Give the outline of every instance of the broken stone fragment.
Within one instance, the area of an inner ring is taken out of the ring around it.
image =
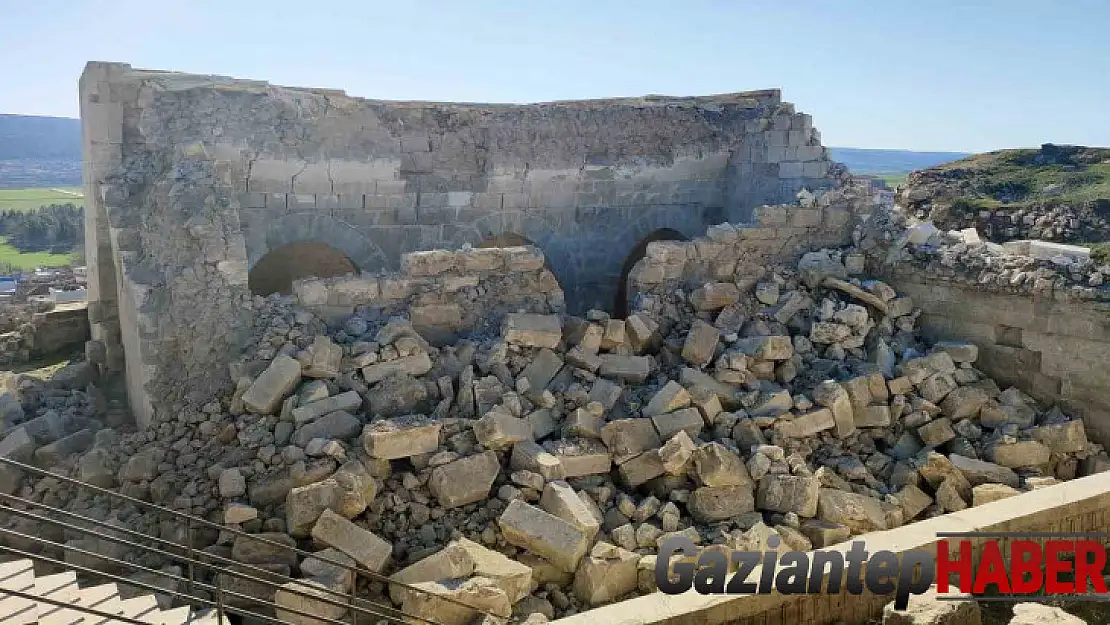
[[[608,422],[601,429],[601,439],[612,455],[613,461],[619,464],[650,449],[658,449],[662,444],[655,427],[650,419],[633,418],[631,419],[620,419]]]
[[[362,432],[362,445],[367,454],[374,458],[389,460],[411,457],[436,451],[439,446],[441,424],[416,415],[407,417],[379,420],[365,426]]]
[[[743,485],[752,486],[753,481],[743,460],[737,455],[720,443],[714,442],[702,445],[695,450],[692,456],[693,474],[702,486],[739,486]]]
[[[399,358],[386,362],[370,365],[362,368],[362,374],[367,384],[373,384],[396,374],[405,374],[411,376],[421,376],[429,372],[433,366],[428,354],[422,352],[418,354]]]
[[[487,499],[494,481],[499,473],[501,466],[495,451],[488,451],[433,468],[428,484],[429,489],[443,507],[454,508]]]
[[[292,625],[325,625],[328,621],[315,618],[304,614],[317,615],[324,619],[340,620],[349,612],[345,605],[338,605],[331,591],[343,592],[341,588],[329,588],[328,584],[318,580],[301,580],[283,583],[274,593],[275,615],[280,622]]]
[[[888,528],[886,513],[878,500],[867,496],[826,488],[820,488],[818,496],[818,504],[817,517],[828,522],[837,523],[847,526],[855,533],[865,533],[878,530],[884,530]]]
[[[978,354],[978,347],[971,343],[959,341],[939,341],[934,347],[935,349],[942,350],[956,363],[973,363],[977,360]]]
[[[385,567],[392,553],[392,545],[368,530],[362,528],[330,510],[325,510],[317,521],[311,532],[312,539],[322,547],[333,547],[351,557],[363,567],[379,574]]]
[[[960,488],[953,479],[949,478],[943,481],[937,489],[936,494],[937,502],[942,510],[947,513],[956,512],[966,509],[968,505],[965,499],[960,493]]]
[[[636,590],[638,583],[638,567],[640,556],[634,552],[606,543],[597,543],[577,569],[573,584],[573,590],[578,599],[591,606],[613,601]]]
[[[778,361],[790,359],[793,355],[793,344],[790,336],[757,336],[759,337],[742,338],[733,343],[733,347],[750,357],[760,360],[767,360]]]
[[[477,576],[467,579],[458,579],[422,582],[412,584],[416,590],[402,589],[402,611],[407,615],[423,622],[431,621],[443,625],[472,625],[483,611],[506,619],[511,616],[512,606],[506,594],[493,580]],[[443,598],[448,598],[455,601],[448,601]]]
[[[598,410],[591,410],[587,408],[578,408],[572,411],[566,418],[564,424],[564,435],[569,438],[577,437],[600,438],[602,425],[604,420],[600,404],[593,404]]]
[[[713,359],[720,337],[720,331],[712,325],[700,320],[695,320],[691,326],[682,349],[682,357],[691,364],[700,367],[704,367]]]
[[[295,431],[291,438],[291,443],[298,447],[305,448],[312,439],[345,440],[356,437],[360,431],[362,426],[361,420],[345,411],[337,411],[325,415],[313,421],[307,423]]]
[[[959,387],[948,373],[937,373],[930,376],[918,385],[918,391],[923,398],[935,404],[940,404],[949,393]]]
[[[843,438],[855,432],[855,426],[853,408],[850,398],[846,390],[834,381],[827,380],[820,383],[814,390],[814,400],[820,405],[831,410],[835,424],[835,433],[837,437]]]
[[[659,326],[654,319],[643,313],[637,313],[628,317],[625,324],[627,337],[634,352],[639,353],[652,349],[659,340]]]
[[[510,460],[510,467],[514,470],[526,470],[539,474],[546,480],[557,480],[566,478],[561,461],[556,457],[543,449],[540,445],[530,440],[525,440],[514,445]]]
[[[954,421],[977,417],[983,407],[990,399],[986,392],[975,386],[964,386],[952,390],[940,404],[943,414]]]
[[[301,379],[302,367],[300,362],[286,355],[278,355],[263,372],[251,385],[243,395],[242,400],[245,407],[252,412],[259,414],[273,414],[278,408],[285,397],[291,393]]]
[[[973,487],[972,492],[972,506],[978,506],[1015,496],[1021,493],[1014,488],[1005,484],[985,483]]]
[[[500,450],[508,449],[520,441],[533,440],[533,435],[530,421],[495,409],[490,411],[473,425],[473,430],[478,442],[489,449]]]
[[[529,390],[527,396],[536,396],[544,391],[564,366],[564,360],[556,353],[547,349],[541,349],[521,373],[519,377],[527,380]]]
[[[1069,613],[1058,607],[1037,603],[1019,603],[1013,606],[1013,616],[1008,625],[1088,625],[1086,621]],[[972,625],[979,625],[977,621]]]
[[[961,599],[957,600],[939,599],[935,584],[924,593],[910,595],[908,604],[904,610],[895,609],[894,601],[884,607],[882,621],[883,625],[981,625],[982,619],[979,605],[972,599]]]
[[[952,454],[948,459],[952,466],[962,474],[972,486],[988,483],[995,483],[1004,484],[1016,488],[1019,484],[1019,477],[1011,469],[1001,465],[985,461]]]
[[[1051,424],[1038,427],[1033,430],[1033,438],[1055,453],[1061,454],[1081,452],[1086,449],[1088,443],[1083,422],[1077,418],[1063,423]]]
[[[307,356],[307,362],[303,365],[302,374],[306,377],[317,379],[330,379],[338,376],[343,352],[342,347],[332,342],[330,338],[325,335],[317,335],[306,350]]]
[[[586,534],[572,524],[541,509],[517,499],[510,502],[498,519],[498,524],[506,541],[515,546],[529,551],[545,559],[560,569],[568,573],[574,572],[589,549],[589,541]]]
[[[933,420],[918,428],[917,435],[926,446],[931,447],[938,447],[949,441],[954,439],[956,435],[952,428],[949,419],[942,417]]]
[[[804,519],[801,524],[801,531],[810,541],[814,548],[823,548],[843,542],[849,539],[851,535],[851,531],[847,526],[818,519]]]
[[[908,522],[914,519],[934,503],[933,498],[916,486],[911,484],[906,486],[894,496],[902,509],[904,520]]]
[[[542,315],[526,313],[512,313],[507,315],[503,324],[502,335],[507,342],[530,347],[553,349],[557,347],[562,339],[562,327],[559,317],[555,315]]]
[[[294,488],[288,492],[285,504],[286,516],[286,527],[289,534],[300,539],[308,536],[317,520],[323,512],[333,506],[339,490],[338,482],[333,479],[328,479],[313,484]]]
[[[428,389],[423,383],[410,375],[403,373],[394,373],[375,385],[367,394],[367,401],[370,413],[374,417],[385,418],[415,413],[417,409],[428,397]]]
[[[691,292],[689,300],[696,310],[703,311],[716,311],[739,301],[740,291],[734,283],[707,283]]]
[[[986,457],[995,463],[1004,467],[1014,468],[1035,467],[1045,465],[1050,461],[1051,450],[1040,442],[1032,441],[1018,441],[1010,443],[999,442],[987,448]]]
[[[980,410],[979,423],[984,427],[996,429],[1012,423],[1020,428],[1032,426],[1036,417],[1036,411],[1030,406],[1023,403],[1015,405],[1007,404],[1001,404],[992,400],[985,403]]]
[[[755,511],[755,500],[751,484],[731,486],[705,486],[695,489],[691,494],[687,506],[691,515],[697,522],[710,523],[727,520],[745,513]]]
[[[757,505],[760,509],[783,513],[794,513],[800,517],[807,518],[816,516],[818,508],[818,498],[820,486],[820,479],[812,476],[797,476],[774,474],[770,474],[760,478],[757,494]]]
[[[695,445],[685,431],[680,431],[659,449],[659,455],[665,470],[669,475],[680,476],[686,475],[688,463],[695,450]]]

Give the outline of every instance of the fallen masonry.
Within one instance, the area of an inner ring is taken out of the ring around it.
[[[8,373],[3,379],[5,430],[0,455],[40,465],[139,498],[338,557],[428,592],[424,595],[396,584],[360,582],[365,595],[444,622],[469,623],[477,613],[441,599],[446,596],[517,622],[540,622],[655,590],[651,576],[660,545],[673,535],[744,550],[776,535],[792,549],[819,548],[1110,468],[1110,459],[1075,416],[991,379],[976,367],[980,352],[972,342],[930,342],[916,330],[920,310],[888,284],[866,275],[856,248],[809,251],[797,263],[768,266],[757,272],[714,265],[717,278],[693,289],[662,281],[632,294],[632,314],[622,321],[596,310],[582,317],[512,311],[462,339],[432,343],[402,311],[362,307],[343,319],[327,319],[287,297],[255,298],[256,341],[233,366],[239,380],[235,392],[164,416],[143,432],[105,426],[104,404],[90,363],[73,364],[48,383]],[[5,491],[156,535],[182,538],[179,531],[131,507],[113,508],[53,480],[34,480],[2,467],[0,482]],[[349,590],[353,581],[322,561],[306,561],[214,534],[199,537],[205,551],[303,578],[305,587]],[[677,258],[676,243],[654,243],[632,277]],[[313,601],[278,591],[277,603],[295,609]],[[740,231],[726,224],[710,230],[722,242]]]

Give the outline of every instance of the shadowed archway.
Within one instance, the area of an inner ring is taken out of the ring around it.
[[[252,294],[266,296],[274,293],[287,294],[292,293],[292,283],[299,279],[311,277],[326,278],[356,273],[358,269],[352,260],[339,250],[327,244],[318,242],[297,242],[283,245],[269,251],[250,269],[248,276],[248,286]]]
[[[636,263],[645,257],[647,247],[650,243],[658,241],[685,241],[689,239],[677,230],[667,228],[661,228],[651,232],[640,240],[629,252],[622,266],[613,312],[615,318],[624,319],[629,314],[628,305],[628,282],[629,276]]]

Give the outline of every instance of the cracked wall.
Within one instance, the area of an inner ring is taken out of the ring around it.
[[[248,271],[271,251],[290,244],[323,243],[335,248],[363,272],[396,271],[404,252],[461,246],[512,235],[540,247],[564,290],[568,311],[580,313],[591,307],[612,309],[625,259],[640,241],[663,227],[693,238],[712,223],[749,221],[753,207],[792,200],[799,189],[830,186],[830,161],[809,116],[797,112],[773,90],[703,97],[652,97],[520,105],[390,102],[352,98],[337,90],[279,88],[264,82],[133,69],[125,64],[89,63],[81,79],[90,274],[90,310],[94,339],[105,343],[105,370],[124,375],[140,420],[147,423],[154,411],[151,396],[169,410],[230,381],[211,379],[250,324]]]

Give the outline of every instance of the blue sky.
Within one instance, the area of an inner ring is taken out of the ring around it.
[[[979,151],[1052,142],[1110,146],[1110,0],[838,0],[738,0],[448,1],[392,0],[143,1],[131,0],[0,0],[0,112],[77,116],[76,83],[87,60],[122,61],[137,67],[230,75],[287,85],[342,88],[352,95],[377,98],[521,102],[647,94],[691,95],[780,87],[786,100],[813,116],[826,145],[925,150]]]

